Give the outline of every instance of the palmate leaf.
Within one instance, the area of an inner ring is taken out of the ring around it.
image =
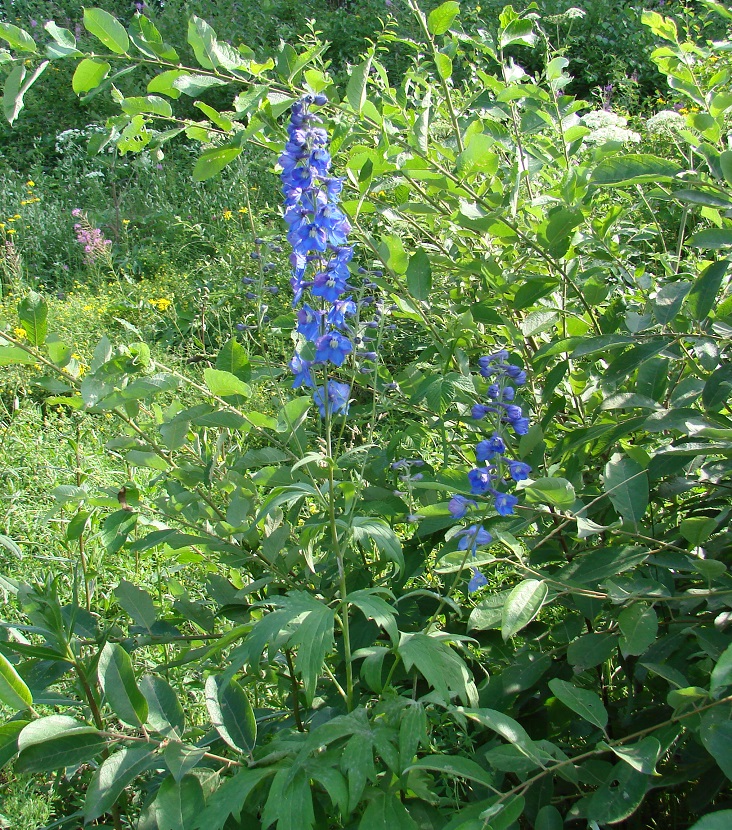
[[[414,666],[427,681],[446,702],[450,700],[451,693],[457,693],[464,703],[470,704],[477,700],[477,694],[470,674],[463,660],[446,642],[418,631],[417,633],[402,633],[398,651],[408,672]]]

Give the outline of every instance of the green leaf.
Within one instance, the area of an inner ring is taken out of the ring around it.
[[[20,347],[12,346],[0,346],[0,366],[19,365],[31,365],[37,363],[37,358],[32,354],[30,354]]]
[[[710,693],[714,698],[719,697],[721,691],[727,687],[732,685],[732,644],[725,649],[719,658],[711,674],[710,683]]]
[[[597,822],[601,826],[618,823],[632,814],[641,804],[645,796],[648,786],[648,780],[647,776],[636,771],[633,767],[626,763],[622,763],[615,766],[609,773],[604,784],[592,795],[586,808],[588,820]]]
[[[106,46],[111,51],[117,54],[126,54],[129,50],[130,42],[127,33],[122,25],[113,15],[99,8],[84,9],[83,22],[86,29]]]
[[[469,619],[467,630],[487,630],[499,627],[502,621],[503,613],[503,608],[510,590],[504,590],[488,596],[481,600],[471,612]]]
[[[24,30],[12,24],[4,22],[0,22],[0,39],[4,40],[9,44],[11,48],[26,52],[37,52],[37,44],[31,35]]]
[[[606,466],[604,472],[604,487],[605,491],[616,510],[623,520],[637,524],[642,518],[649,504],[649,489],[647,472],[633,459],[615,453]]]
[[[148,93],[160,93],[177,100],[181,94],[181,90],[175,87],[174,83],[178,79],[188,74],[183,70],[172,69],[161,73],[152,78],[148,83],[146,88]]]
[[[723,810],[708,814],[692,825],[688,830],[728,830],[732,823],[732,810]]]
[[[656,775],[655,766],[661,754],[661,744],[657,738],[649,736],[632,745],[624,745],[612,746],[603,742],[598,743],[598,748],[603,747],[611,750],[618,757],[638,772],[648,775]]]
[[[567,650],[567,659],[578,674],[588,669],[605,662],[611,657],[617,646],[618,636],[609,632],[590,632],[571,642]]]
[[[193,775],[186,775],[179,782],[172,776],[167,777],[160,786],[154,804],[154,812],[158,830],[192,830],[199,815],[205,805],[203,790],[198,778]]]
[[[133,727],[141,727],[148,718],[148,705],[146,699],[137,686],[130,656],[120,644],[107,642],[102,650],[98,664],[98,678],[108,703],[122,722]]]
[[[361,64],[351,69],[346,91],[346,97],[353,110],[358,114],[360,114],[366,102],[367,94],[367,83],[372,61],[371,56]]]
[[[534,825],[534,830],[564,830],[564,820],[557,808],[551,805],[546,805],[538,811]]]
[[[228,83],[226,80],[212,76],[187,73],[184,72],[172,81],[173,88],[191,97],[196,97],[210,88],[224,86]]]
[[[538,747],[525,730],[517,721],[504,713],[497,710],[488,708],[472,709],[465,709],[459,706],[457,711],[474,721],[494,731],[515,747],[525,756],[540,765],[542,764],[541,754]]]
[[[389,234],[383,236],[379,245],[379,253],[385,265],[397,274],[403,274],[407,271],[409,260],[401,239],[397,236]]]
[[[237,822],[248,797],[258,784],[266,778],[275,774],[277,768],[273,766],[261,768],[244,768],[231,777],[224,780],[222,784],[208,799],[205,807],[201,812],[194,827],[198,830],[212,830],[212,828],[222,828],[231,814]]]
[[[139,687],[147,702],[148,707],[147,724],[152,730],[158,732],[168,738],[174,739],[182,736],[185,728],[185,717],[184,712],[176,693],[167,681],[155,675],[145,675],[140,679]]]
[[[430,755],[419,759],[413,764],[407,768],[406,772],[415,769],[426,769],[433,770],[452,777],[459,777],[474,781],[490,788],[495,787],[495,779],[492,773],[468,758],[460,755]]]
[[[701,546],[710,537],[717,527],[717,523],[715,519],[701,516],[687,518],[682,520],[679,526],[679,530],[681,534],[689,543],[692,549]]]
[[[427,301],[432,287],[432,271],[429,257],[423,248],[420,246],[410,258],[406,271],[407,287],[410,294],[414,299],[421,301]]]
[[[124,545],[130,532],[133,530],[137,522],[137,514],[123,509],[115,512],[106,517],[102,525],[101,534],[101,540],[109,554],[117,553]]]
[[[88,762],[105,749],[107,743],[105,738],[94,728],[67,716],[52,715],[30,722],[18,736],[18,748],[20,753],[15,765],[16,771],[20,773],[30,773],[51,772],[69,766],[75,766]]]
[[[146,746],[137,746],[129,748],[124,748],[107,758],[96,771],[87,790],[84,808],[85,823],[89,823],[109,811],[116,802],[124,789],[139,775],[158,762],[157,754]]]
[[[226,742],[237,751],[251,753],[256,742],[257,732],[257,725],[251,705],[245,692],[235,680],[225,681],[221,675],[209,675],[205,687],[206,704],[212,724]]]
[[[726,406],[732,394],[732,364],[724,364],[714,371],[706,381],[702,394],[702,401],[706,409],[712,412],[719,412]]]
[[[12,720],[0,725],[0,770],[10,761],[13,759],[18,752],[18,737],[22,730],[29,722],[25,720]]]
[[[402,772],[412,763],[420,745],[426,746],[428,744],[427,719],[424,707],[420,702],[409,702],[402,714],[399,730],[399,753],[400,765]]]
[[[621,611],[618,620],[621,634],[619,643],[623,656],[643,654],[655,640],[658,629],[658,621],[654,609],[641,603],[637,603]]]
[[[402,633],[398,651],[408,672],[414,666],[445,701],[449,701],[451,691],[457,692],[465,703],[472,703],[475,698],[475,689],[469,672],[462,659],[445,643],[435,637],[422,633]]]
[[[550,504],[561,509],[566,509],[572,506],[576,500],[576,496],[573,485],[566,479],[559,477],[546,477],[537,479],[524,489],[528,500],[534,503]]]
[[[107,76],[111,68],[110,64],[104,61],[94,58],[85,58],[78,65],[72,78],[72,88],[78,97],[96,88]]]
[[[704,320],[714,308],[716,297],[731,261],[725,259],[712,263],[706,267],[699,277],[694,283],[686,299],[686,304],[693,319],[700,321]]]
[[[163,755],[164,759],[167,766],[176,781],[181,781],[186,774],[195,768],[204,755],[206,751],[204,747],[200,747],[188,746],[176,740],[170,740],[164,748]]]
[[[448,0],[430,12],[427,19],[427,24],[429,32],[436,36],[441,36],[451,27],[454,20],[459,13],[460,9],[459,3],[452,0]]]
[[[149,593],[126,580],[122,580],[114,590],[118,602],[133,620],[137,624],[150,630],[157,619],[157,610]]]
[[[605,159],[596,166],[591,177],[591,183],[600,186],[625,186],[648,182],[671,182],[682,169],[678,164],[670,160],[646,154],[628,154],[615,156]]]
[[[29,689],[13,666],[1,652],[0,655],[0,702],[19,712],[25,710],[33,704],[33,697]]]
[[[692,287],[690,283],[683,281],[678,281],[663,286],[657,293],[653,303],[653,312],[656,319],[661,325],[666,325],[673,321],[679,311],[684,300]]]
[[[599,696],[594,692],[573,686],[568,682],[554,677],[548,684],[552,692],[557,699],[585,720],[604,730],[608,721],[608,715]]]
[[[236,376],[241,381],[248,382],[251,378],[251,368],[246,349],[234,338],[230,338],[221,348],[216,358],[215,368]]]
[[[529,579],[521,582],[512,589],[506,600],[502,613],[502,637],[505,642],[531,622],[538,614],[548,594],[548,588],[543,581]]]
[[[28,75],[23,65],[16,66],[10,73],[5,82],[3,97],[3,109],[6,120],[12,125],[17,118],[24,105],[24,95],[38,78],[48,65],[50,61],[44,61],[36,67],[34,71]]]
[[[213,395],[220,397],[224,397],[234,395],[241,395],[247,397],[251,397],[251,387],[237,376],[231,372],[218,369],[206,368],[204,371],[204,378],[206,385]]]
[[[443,80],[449,79],[452,75],[453,69],[452,61],[449,56],[441,52],[436,52],[434,56],[434,60],[438,73],[439,77]]]
[[[205,69],[215,69],[218,63],[216,57],[215,48],[217,44],[216,31],[204,20],[194,15],[190,19],[188,25],[188,43],[193,49],[197,62]]]
[[[641,17],[641,22],[650,28],[655,36],[674,43],[678,43],[678,35],[675,21],[669,17],[664,17],[657,12],[647,11],[643,11]]]
[[[172,113],[171,105],[164,99],[154,95],[142,97],[132,97],[124,99],[121,104],[121,110],[129,115],[148,114],[158,115],[164,117],[171,117]]]
[[[699,231],[691,236],[687,243],[692,247],[710,250],[715,250],[732,246],[732,228],[713,228]]]
[[[376,518],[356,516],[352,523],[352,532],[354,540],[363,545],[366,540],[371,540],[379,551],[390,561],[394,562],[398,567],[400,571],[404,568],[404,556],[401,543],[398,537],[385,521]]]
[[[536,41],[536,36],[533,31],[533,24],[531,20],[519,18],[511,21],[505,28],[500,31],[499,40],[499,45],[502,50],[515,43],[522,43],[529,46],[533,46]]]
[[[219,147],[203,152],[194,166],[193,175],[194,180],[199,182],[207,180],[218,174],[219,172],[241,154],[242,147]]]

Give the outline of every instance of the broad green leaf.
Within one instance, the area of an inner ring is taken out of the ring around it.
[[[192,830],[200,813],[204,808],[205,804],[203,790],[198,778],[193,775],[186,775],[179,782],[171,775],[164,780],[159,789],[154,804],[154,812],[158,830]]]
[[[111,68],[110,64],[104,61],[94,58],[86,58],[78,64],[72,79],[72,89],[79,96],[89,92],[97,87],[107,76]]]
[[[499,43],[501,50],[515,43],[522,43],[528,46],[533,46],[536,41],[536,36],[533,31],[533,24],[531,20],[523,18],[513,20],[503,29],[499,32]]]
[[[712,518],[699,516],[697,517],[692,517],[682,520],[679,526],[679,530],[681,534],[689,543],[692,549],[698,547],[708,540],[717,527],[717,521]]]
[[[621,633],[619,644],[623,656],[643,654],[655,640],[658,629],[658,620],[654,609],[641,603],[637,603],[621,611],[618,620]]]
[[[732,228],[714,228],[698,231],[688,240],[688,244],[692,247],[710,250],[715,250],[732,246]]]
[[[399,730],[399,756],[402,773],[412,762],[420,745],[426,746],[428,744],[427,719],[424,707],[420,702],[410,702],[402,713]]]
[[[172,82],[173,88],[184,94],[195,98],[210,88],[224,86],[228,83],[225,79],[207,75],[193,74],[184,72],[176,77]],[[203,132],[208,135],[206,131]]]
[[[234,375],[241,381],[248,382],[251,378],[251,368],[246,349],[234,338],[230,338],[221,348],[216,358],[215,369],[223,371]]]
[[[222,675],[211,675],[207,678],[205,687],[206,705],[213,725],[225,741],[234,749],[240,752],[251,752],[255,745],[257,733],[257,725],[251,705],[245,692],[235,680],[225,681]]]
[[[398,537],[385,521],[378,518],[365,517],[355,517],[352,524],[353,539],[363,545],[368,540],[372,541],[380,553],[387,559],[395,563],[401,572],[404,567],[404,556],[401,543]]]
[[[0,39],[4,40],[9,44],[11,48],[26,52],[37,52],[37,44],[31,35],[24,30],[12,24],[0,21]]]
[[[631,522],[637,525],[644,515],[649,503],[649,489],[647,472],[635,461],[628,457],[615,453],[605,467],[604,474],[604,489],[617,512],[624,521]]]
[[[542,763],[539,749],[523,727],[515,720],[506,714],[497,710],[488,708],[472,709],[465,709],[459,706],[457,711],[474,721],[494,731],[515,747],[525,756],[540,765]]]
[[[194,825],[194,830],[210,830],[215,827],[222,828],[231,814],[237,822],[248,797],[258,784],[275,773],[278,769],[274,766],[261,768],[245,768],[240,770],[233,776],[224,780],[220,787],[208,798],[206,805],[199,815],[197,821]]]
[[[417,633],[401,633],[399,653],[408,672],[414,666],[445,701],[450,700],[450,691],[456,691],[464,702],[470,704],[474,702],[476,695],[475,688],[465,663],[449,645],[434,637],[419,632]]]
[[[520,583],[511,590],[503,607],[501,629],[504,643],[527,625],[537,616],[546,598],[548,591],[547,585],[542,581],[529,579]]]
[[[655,767],[661,754],[661,744],[657,738],[649,736],[631,745],[609,745],[604,742],[599,742],[598,747],[605,747],[612,750],[614,754],[637,771],[646,775],[657,775]]]
[[[379,247],[379,253],[385,265],[399,275],[406,273],[409,263],[409,259],[402,242],[398,236],[387,234],[382,237]]]
[[[669,17],[664,17],[657,12],[649,11],[643,11],[641,17],[642,23],[650,28],[654,35],[668,41],[674,43],[678,43],[678,35],[675,21]]]
[[[167,766],[176,781],[181,781],[184,776],[196,767],[198,763],[203,757],[206,751],[204,747],[200,747],[188,746],[178,741],[172,740],[166,744],[163,753],[164,759]]]
[[[122,607],[134,621],[137,624],[150,630],[157,619],[157,610],[148,592],[123,579],[114,590],[117,599]]]
[[[374,796],[370,799],[358,826],[358,830],[418,830],[418,826],[398,797],[393,793],[377,790]]]
[[[353,110],[358,114],[362,112],[367,96],[367,84],[372,60],[370,56],[366,61],[357,66],[352,68],[350,74],[346,90],[346,97]]]
[[[684,300],[692,287],[690,283],[683,281],[678,281],[663,286],[657,293],[653,303],[653,312],[656,319],[661,325],[666,325],[672,322],[678,313]]]
[[[596,790],[591,797],[586,809],[588,820],[597,822],[602,827],[619,822],[633,814],[642,802],[647,791],[649,780],[647,776],[639,772],[627,763],[617,764],[609,773],[605,784]]]
[[[590,179],[591,183],[600,186],[626,186],[649,182],[671,182],[682,169],[677,163],[670,160],[646,154],[628,154],[615,156],[605,159],[596,166]]]
[[[31,365],[37,362],[36,357],[19,347],[13,346],[0,346],[0,366],[19,365]]]
[[[17,65],[9,74],[5,82],[3,96],[3,109],[6,120],[12,125],[17,118],[24,105],[24,95],[45,70],[50,61],[44,61],[36,67],[30,75],[27,73],[24,65]]]
[[[443,35],[451,27],[454,20],[460,11],[460,7],[459,3],[452,0],[448,0],[430,12],[427,18],[427,24],[429,32],[436,36]]]
[[[727,686],[732,686],[732,644],[725,649],[719,658],[711,674],[710,685],[710,694],[714,697],[718,697],[720,692],[724,690]]]
[[[414,299],[422,301],[428,301],[432,285],[432,271],[429,257],[423,248],[420,246],[410,258],[406,271],[407,287],[410,294]]]
[[[713,263],[706,267],[699,277],[694,283],[686,299],[686,304],[693,318],[698,321],[704,320],[714,308],[716,298],[730,263],[726,258]]]
[[[28,709],[33,703],[33,697],[26,684],[6,657],[0,652],[0,702],[13,709],[20,711]]]
[[[560,812],[552,805],[545,805],[538,811],[534,825],[534,830],[564,830],[564,820]]]
[[[220,113],[212,107],[200,101],[197,101],[193,104],[204,113],[208,117],[211,122],[221,129],[229,132],[232,128],[233,121]]]
[[[277,822],[277,830],[311,830],[315,823],[313,804],[313,790],[310,784],[310,775],[303,769],[283,767],[278,770],[272,783],[261,819],[261,827],[266,828]]]
[[[130,657],[123,647],[117,643],[107,642],[102,650],[98,664],[98,678],[108,703],[122,722],[133,727],[141,727],[148,718],[148,705],[144,696],[137,686]]]
[[[139,687],[147,702],[148,708],[147,725],[153,730],[169,738],[182,737],[185,726],[185,717],[183,709],[175,691],[165,679],[154,675],[145,675],[140,679]]]
[[[707,814],[691,826],[688,830],[728,830],[732,822],[732,810],[723,810]]]
[[[127,33],[121,23],[111,14],[99,8],[84,9],[83,20],[85,28],[105,45],[109,50],[118,54],[126,54],[129,50],[130,42]]]
[[[413,764],[407,768],[407,772],[414,769],[429,769],[448,776],[465,778],[489,787],[495,786],[495,779],[492,773],[468,758],[458,755],[429,755],[419,759]]]
[[[732,365],[726,363],[714,371],[706,381],[702,394],[702,401],[706,409],[712,412],[719,412],[726,406],[732,396]]]
[[[234,374],[230,372],[217,369],[208,368],[204,370],[204,378],[206,385],[214,396],[223,397],[234,395],[241,395],[247,397],[251,396],[251,387]]]
[[[550,504],[560,509],[567,509],[575,503],[576,496],[573,485],[566,479],[559,477],[547,477],[537,479],[524,489],[528,502]]]
[[[115,753],[105,760],[97,770],[88,787],[84,807],[84,815],[86,824],[108,812],[116,802],[124,789],[138,776],[158,762],[157,754],[145,745],[141,746],[126,747]]]
[[[610,632],[590,632],[571,642],[567,650],[567,659],[574,669],[579,673],[607,661],[612,655],[617,647],[618,637]]]
[[[122,509],[115,512],[106,517],[102,525],[101,532],[101,540],[109,554],[117,553],[124,545],[130,532],[135,528],[138,518],[136,513]]]
[[[437,69],[439,77],[443,80],[447,80],[452,76],[453,68],[452,61],[449,56],[441,52],[436,52],[434,56],[435,65]]]
[[[68,767],[74,767],[91,760],[105,749],[107,741],[96,729],[66,716],[49,716],[28,724],[18,738],[19,755],[14,768],[19,773],[32,773],[51,772]]]
[[[158,115],[164,117],[171,117],[172,113],[171,105],[164,99],[154,95],[142,97],[134,97],[126,98],[121,104],[121,110],[129,115],[148,114]]]
[[[594,692],[577,687],[570,683],[554,677],[548,684],[554,696],[583,719],[604,730],[608,721],[608,715],[599,696]]]
[[[183,70],[173,69],[160,73],[151,79],[147,85],[147,92],[163,94],[174,99],[178,99],[182,94],[180,89],[175,87],[174,83],[178,79],[188,74]]]
[[[204,20],[194,15],[190,19],[188,25],[188,43],[193,48],[196,59],[201,66],[205,69],[215,69],[218,63],[215,53],[215,46],[217,42],[216,31]]]
[[[224,168],[241,154],[242,147],[219,147],[203,152],[194,166],[193,175],[194,180],[199,182],[207,180],[218,174]]]
[[[23,729],[29,722],[25,720],[12,720],[0,725],[0,771],[18,752],[18,737]]]
[[[502,621],[503,613],[503,607],[510,592],[508,589],[500,592],[490,594],[479,602],[471,612],[468,623],[467,631],[474,630],[487,630],[499,627]]]

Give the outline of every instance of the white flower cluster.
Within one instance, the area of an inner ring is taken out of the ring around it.
[[[82,129],[69,129],[56,134],[55,147],[56,152],[62,155],[70,151],[82,149],[81,145],[86,143],[93,134],[106,131],[99,125],[91,124]],[[83,150],[87,151],[84,145]]]
[[[662,110],[649,118],[646,123],[646,129],[649,134],[670,136],[676,134],[686,126],[686,119],[679,113],[673,110]]]
[[[638,143],[642,140],[639,134],[626,128],[627,124],[627,119],[609,110],[595,110],[582,116],[581,121],[591,132],[583,138],[585,143],[599,145],[612,141],[620,143]]]

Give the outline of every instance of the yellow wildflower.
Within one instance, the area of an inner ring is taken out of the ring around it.
[[[16,230],[14,229],[9,229],[5,232],[9,235],[12,235],[16,233]]]
[[[13,217],[13,219],[18,220],[22,218],[20,214],[15,214]]]
[[[86,305],[84,305],[82,310],[85,311],[91,311],[93,310],[93,306],[88,304]]]
[[[125,226],[129,225],[130,221],[129,219],[123,219],[122,222]]]
[[[13,332],[14,336],[18,339],[22,339],[26,337],[27,333],[25,329],[21,327],[14,327]]]
[[[227,220],[231,220],[233,216],[232,211],[227,209],[227,210],[223,211],[222,216],[223,219],[229,221]]]
[[[158,311],[163,312],[167,310],[171,305],[171,301],[163,297],[158,298],[152,298],[147,301],[155,307]]]
[[[240,214],[244,214],[248,213],[248,209],[245,207],[241,207],[237,210]]]
[[[35,183],[33,180],[29,180],[25,183],[28,188],[32,188],[35,187]]]

